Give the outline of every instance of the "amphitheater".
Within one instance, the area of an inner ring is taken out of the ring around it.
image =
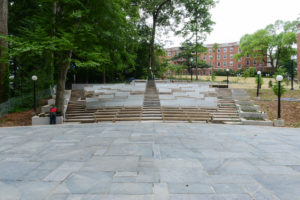
[[[100,122],[135,121],[161,121],[165,122],[178,121],[193,122],[216,123],[229,123],[240,124],[240,118],[234,101],[232,95],[232,91],[227,88],[214,88],[208,83],[203,82],[193,83],[184,83],[182,82],[174,83],[162,81],[150,81],[138,81],[134,84],[110,84],[76,85],[73,88],[71,97],[66,114],[66,118],[65,122],[78,122],[85,123]]]

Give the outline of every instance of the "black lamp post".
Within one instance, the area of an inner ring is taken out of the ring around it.
[[[291,90],[294,90],[293,84],[294,80],[294,63],[293,59],[294,61],[294,56],[291,56]]]
[[[9,95],[9,99],[12,95],[13,97],[13,85],[14,75],[10,75],[12,76],[9,76],[9,81],[10,79],[9,86],[9,90],[10,88]]]
[[[32,78],[34,86],[34,99],[33,103],[34,105],[33,106],[35,114],[37,113],[37,107],[36,102],[37,104],[36,99],[36,83],[37,79],[38,79],[36,75],[33,75]]]
[[[280,109],[281,111],[280,105],[281,107],[280,102],[281,93],[280,95],[281,83],[282,79],[283,81],[283,76],[279,75],[278,76],[277,74],[276,79],[278,82],[278,119],[282,118],[281,117],[281,114]]]
[[[259,93],[260,83],[260,79],[261,71],[257,71],[257,81],[258,79],[257,84],[257,97],[259,97]]]
[[[229,76],[228,78],[229,73],[229,69],[227,67],[226,71],[227,79],[227,88],[229,84]]]
[[[190,69],[191,79],[191,83],[193,78],[192,66],[193,58],[190,58]]]

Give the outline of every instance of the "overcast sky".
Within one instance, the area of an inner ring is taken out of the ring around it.
[[[216,7],[211,10],[212,16],[212,20],[216,23],[213,27],[212,33],[207,37],[206,44],[217,43],[223,43],[234,42],[238,41],[244,34],[248,33],[252,33],[259,29],[265,28],[269,24],[273,23],[279,19],[285,21],[289,21],[296,20],[300,15],[300,0],[220,0]],[[184,39],[179,37],[175,37],[170,33],[167,41],[161,38],[164,42],[166,47],[171,47],[180,46],[180,44]]]

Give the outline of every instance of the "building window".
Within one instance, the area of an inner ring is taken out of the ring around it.
[[[206,56],[203,56],[203,60],[206,60]]]
[[[218,53],[217,58],[219,61],[220,59],[220,55]]]
[[[255,59],[253,62],[254,67],[255,66],[257,65],[257,61]]]
[[[247,52],[247,58],[251,57],[250,56],[249,52],[248,54]]]
[[[233,59],[233,54],[230,54],[230,59]]]
[[[227,64],[227,62],[223,62],[223,63],[224,68]]]
[[[227,59],[227,55],[226,54],[222,56],[224,57],[222,58]]]
[[[212,75],[212,71],[209,71],[209,74]]]
[[[246,65],[250,66],[248,65],[250,65],[250,61],[248,59],[246,62]]]
[[[221,52],[221,49],[219,48],[218,47],[217,52]]]
[[[238,52],[241,53],[241,49],[239,48],[238,47]]]
[[[254,55],[255,59],[257,56],[255,53]]]
[[[180,61],[183,61],[183,58],[180,58]]]
[[[209,59],[212,60],[212,56],[210,54]]]
[[[169,56],[171,56],[171,52],[169,50],[168,55]]]
[[[240,58],[239,57],[238,62],[241,62],[242,59]]]
[[[227,48],[225,48],[224,47],[223,52],[227,52]]]
[[[231,52],[233,52],[233,48],[231,46],[230,51]]]
[[[212,49],[209,49],[210,54],[212,51]]]
[[[221,63],[219,62],[218,61],[217,66],[220,67]]]
[[[233,61],[230,61],[230,66],[233,66]]]
[[[241,68],[241,64],[238,64],[238,68]]]

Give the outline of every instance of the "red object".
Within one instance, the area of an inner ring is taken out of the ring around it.
[[[51,107],[50,112],[57,112],[57,108],[52,108]]]

